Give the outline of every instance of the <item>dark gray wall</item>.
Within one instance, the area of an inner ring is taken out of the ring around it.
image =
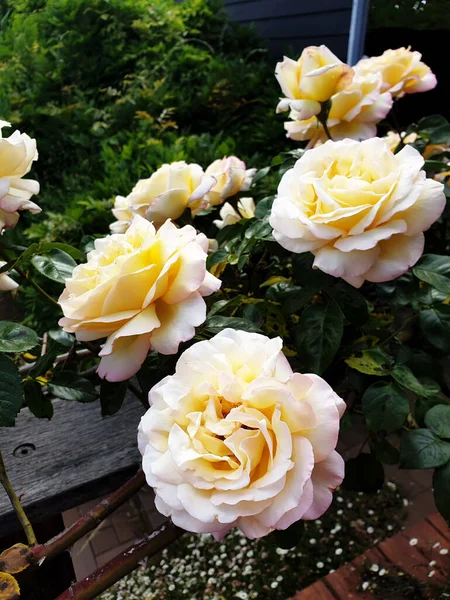
[[[248,25],[253,23],[255,27],[267,41],[271,54],[279,58],[291,47],[295,54],[299,55],[305,46],[325,44],[342,60],[346,61],[351,16],[352,0],[225,0],[225,5],[232,20]]]

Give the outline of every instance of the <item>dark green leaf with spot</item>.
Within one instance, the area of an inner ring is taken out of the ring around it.
[[[440,305],[433,308],[422,311],[420,315],[420,326],[426,338],[433,346],[446,353],[450,353],[450,306],[446,305]]]
[[[31,329],[23,325],[17,323],[6,321],[0,321],[0,352],[5,352],[9,353],[22,352],[29,350],[38,344],[39,340],[37,334]]]
[[[426,427],[432,430],[435,434],[441,438],[450,438],[450,404],[440,404],[431,408],[425,415],[425,423]]]

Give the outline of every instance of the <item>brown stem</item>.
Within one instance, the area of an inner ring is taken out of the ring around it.
[[[73,545],[79,539],[97,527],[100,523],[138,491],[145,484],[145,476],[142,470],[141,470],[116,491],[102,501],[95,507],[68,528],[46,543],[33,547],[34,562],[38,562],[44,558],[50,559]]]
[[[72,585],[55,600],[93,600],[120,579],[133,571],[141,560],[146,557],[154,555],[181,536],[185,532],[169,522],[159,529],[155,531],[143,540],[130,547],[100,568],[95,571],[85,579]]]
[[[33,546],[37,544],[37,540],[32,526],[9,479],[7,473],[2,454],[0,453],[0,482],[4,488],[9,498],[17,516],[25,533],[29,545]]]

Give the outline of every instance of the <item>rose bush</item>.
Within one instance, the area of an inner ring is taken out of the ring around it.
[[[205,321],[206,307],[203,296],[211,294],[220,287],[220,281],[206,271],[207,238],[188,225],[178,230],[169,220],[156,232],[152,224],[136,215],[126,233],[112,235],[95,242],[95,249],[87,255],[88,261],[74,269],[59,300],[64,316],[59,322],[65,331],[75,333],[78,340],[85,341],[107,338],[100,355],[99,375],[111,381],[119,381],[134,376],[151,348],[163,354],[176,354],[180,342],[191,339],[197,326]]]
[[[418,261],[423,252],[425,231],[439,218],[445,208],[445,197],[442,184],[426,177],[422,168],[425,161],[412,146],[406,146],[395,156],[385,140],[374,138],[359,143],[351,140],[336,142],[329,141],[317,148],[307,151],[282,178],[272,209],[270,223],[274,229],[274,237],[283,247],[295,252],[311,252],[315,255],[314,266],[336,277],[341,277],[355,287],[360,287],[365,280],[376,282],[390,281],[400,276]]]
[[[335,452],[340,420],[346,405],[320,376],[294,373],[282,352],[282,340],[246,332],[226,329],[208,341],[198,342],[180,356],[173,376],[166,377],[150,391],[151,408],[142,419],[139,428],[139,446],[148,483],[155,489],[157,509],[184,529],[198,533],[210,532],[219,540],[233,527],[237,526],[251,539],[266,535],[275,529],[285,529],[300,519],[315,519],[322,515],[331,503],[333,490],[341,483],[344,476],[344,460]]]

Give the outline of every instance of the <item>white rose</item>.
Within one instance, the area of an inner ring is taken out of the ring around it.
[[[270,221],[275,239],[286,249],[299,253],[310,251],[315,255],[314,266],[336,277],[341,277],[357,288],[365,281],[382,282],[397,278],[418,261],[423,251],[425,231],[439,218],[445,206],[445,197],[442,184],[427,178],[423,170],[424,158],[411,146],[406,146],[395,156],[384,139],[373,138],[362,142],[347,140],[336,142],[329,141],[319,147],[306,151],[293,167],[283,175],[272,209]]]
[[[252,197],[244,197],[239,200],[237,204],[237,212],[228,201],[224,204],[219,213],[221,218],[220,220],[214,220],[213,223],[220,229],[226,226],[234,224],[243,219],[249,219],[255,216],[255,205]]]
[[[246,164],[235,156],[219,158],[206,168],[205,175],[213,177],[215,181],[214,185],[207,195],[209,205],[217,205],[222,203],[225,199],[235,195],[239,192],[249,190],[253,178],[257,169],[247,169]]]
[[[15,226],[19,218],[19,211],[28,210],[34,214],[41,211],[40,207],[30,200],[31,196],[39,192],[39,182],[32,180],[21,179],[31,170],[32,162],[37,160],[38,156],[36,145],[36,141],[27,135],[16,131],[10,136],[6,138],[2,136],[2,127],[11,125],[4,121],[0,121],[0,233],[4,230]]]
[[[197,533],[210,532],[219,540],[233,527],[239,527],[248,538],[259,538],[276,529],[285,529],[298,519],[316,519],[326,511],[332,501],[332,492],[343,480],[345,463],[335,450],[344,403],[320,376],[293,373],[282,351],[282,340],[227,328],[210,340],[196,343],[180,356],[174,375],[166,377],[149,392],[151,407],[143,417],[139,427],[138,440],[147,481],[155,490],[157,509],[182,528]]]

